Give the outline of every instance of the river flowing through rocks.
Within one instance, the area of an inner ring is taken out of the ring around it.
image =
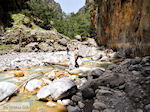
[[[74,52],[72,51],[69,55],[67,51],[53,52],[42,52],[36,53],[37,52],[28,53],[14,53],[2,55],[0,57],[1,62],[0,65],[1,72],[0,73],[0,100],[4,102],[0,102],[0,110],[8,111],[11,112],[12,110],[17,111],[17,108],[20,108],[19,112],[26,110],[26,111],[35,112],[95,112],[141,112],[145,109],[149,109],[149,105],[145,105],[150,101],[144,97],[148,97],[149,85],[149,75],[149,65],[150,57],[139,58],[131,59],[115,59],[115,53],[111,50],[100,50],[96,48],[89,54],[83,57],[79,57],[77,61],[79,65],[79,67],[71,69],[69,68],[71,59],[70,54]],[[138,106],[136,100],[140,101]],[[22,108],[20,106],[26,106],[26,108]],[[136,88],[132,91],[133,86]],[[141,81],[145,79],[145,82]],[[18,107],[18,102],[20,104]],[[138,77],[137,79],[134,77]],[[136,82],[140,81],[140,83]],[[11,107],[15,106],[15,108]]]

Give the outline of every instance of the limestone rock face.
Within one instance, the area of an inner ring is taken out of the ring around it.
[[[136,1],[130,0],[95,0],[95,6],[92,11],[92,17],[91,19],[96,30],[97,36],[97,42],[101,45],[110,47],[116,49],[118,49],[124,53],[124,55],[129,56],[137,56],[150,55],[150,50],[149,52],[150,46],[150,19],[150,1],[148,0],[140,0]]]

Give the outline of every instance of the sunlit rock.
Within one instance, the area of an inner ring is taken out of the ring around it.
[[[38,99],[44,99],[48,97],[49,95],[52,99],[56,100],[60,99],[74,93],[76,89],[76,85],[75,85],[74,81],[68,78],[62,78],[55,80],[50,84],[49,85],[42,88],[41,88],[37,94]]]
[[[0,100],[1,100],[13,92],[17,87],[15,84],[7,82],[0,82]]]
[[[41,88],[42,84],[42,81],[40,80],[34,79],[30,81],[29,81],[25,87],[28,91],[32,91],[36,89]]]
[[[14,77],[23,77],[24,76],[24,72],[21,71],[19,72],[14,73]]]
[[[57,103],[64,105],[69,105],[70,101],[72,100],[69,99],[65,99],[61,100],[57,100]]]

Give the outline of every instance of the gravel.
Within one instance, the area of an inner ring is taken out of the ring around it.
[[[13,53],[2,55],[0,55],[0,71],[4,70],[17,68],[22,67],[27,67],[37,65],[42,65],[46,62],[50,62],[57,63],[64,61],[68,59],[67,52],[63,51],[61,52],[39,52],[35,53],[37,52],[26,53],[28,52],[24,53]]]

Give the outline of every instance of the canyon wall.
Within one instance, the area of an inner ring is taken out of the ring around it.
[[[150,55],[150,0],[95,0],[95,5],[93,9],[91,19],[94,27],[95,27],[97,34],[97,41],[100,46],[106,46],[114,49],[119,50],[125,55],[130,57],[139,56]]]

